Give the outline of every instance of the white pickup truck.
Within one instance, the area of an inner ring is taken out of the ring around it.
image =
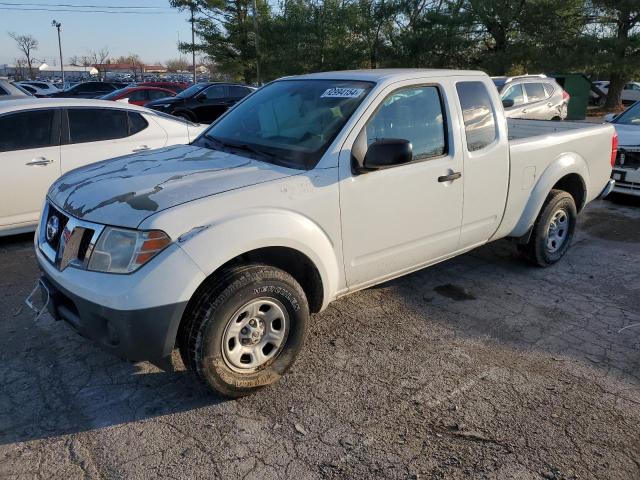
[[[377,70],[321,73],[280,79],[254,92],[218,120],[193,143],[125,156],[72,171],[57,181],[49,191],[36,237],[36,254],[42,272],[40,292],[54,318],[65,320],[82,334],[124,358],[162,363],[177,346],[185,363],[205,384],[225,396],[238,397],[277,380],[293,363],[304,342],[310,313],[318,312],[339,297],[437,263],[499,238],[513,237],[527,260],[544,267],[558,261],[569,247],[579,211],[593,199],[607,194],[614,184],[609,180],[617,144],[613,126],[518,120],[507,123],[497,91],[487,75],[474,71],[418,70]]]

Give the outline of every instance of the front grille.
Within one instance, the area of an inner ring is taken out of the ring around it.
[[[66,214],[49,202],[47,202],[42,215],[38,236],[38,245],[40,250],[49,261],[61,271],[69,266],[86,269],[93,247],[104,227],[100,225],[80,220]],[[58,233],[52,236],[53,227],[47,235],[47,229],[50,219],[54,216],[58,218]]]
[[[615,164],[618,166],[623,166],[627,168],[631,168],[636,169],[640,168],[640,150],[620,148],[617,153],[616,162]]]
[[[57,251],[59,247],[62,234],[67,224],[69,218],[53,206],[48,209],[48,212],[44,224],[45,239],[52,248]],[[58,233],[52,239],[48,239],[47,234],[47,226],[50,220],[54,216],[58,218],[59,222],[59,229]]]

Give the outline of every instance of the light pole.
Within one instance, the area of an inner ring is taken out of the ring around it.
[[[196,84],[196,70],[195,47],[195,34],[194,17],[195,5],[191,4],[190,8],[191,12],[191,22],[192,44],[192,57],[193,79],[193,83]]]
[[[52,21],[52,26],[57,29],[59,47],[60,59],[60,63],[62,79],[62,85],[64,89],[65,78],[64,71],[63,59],[61,43],[61,27],[63,25],[55,20]]]
[[[259,37],[258,26],[257,11],[256,0],[253,0],[253,20],[255,35],[256,62],[256,74],[258,86],[261,86],[260,61]]]

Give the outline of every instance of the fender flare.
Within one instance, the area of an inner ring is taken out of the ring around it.
[[[290,248],[304,254],[315,266],[322,282],[323,291],[322,310],[334,298],[339,288],[340,266],[336,251],[336,247],[324,230],[317,224],[307,217],[289,210],[271,209],[267,210],[249,210],[240,215],[236,214],[232,217],[223,218],[210,224],[197,227],[178,238],[178,244],[192,259],[204,273],[208,277],[226,263],[241,255],[261,248],[276,247]],[[246,234],[252,231],[260,231],[259,235]],[[215,247],[224,244],[224,249]]]
[[[572,174],[577,174],[581,178],[586,189],[589,184],[589,172],[587,163],[580,155],[571,152],[562,154],[552,161],[543,172],[533,189],[525,206],[523,212],[510,235],[512,237],[520,237],[527,234],[527,233],[533,225],[547,197],[557,182],[567,175]]]

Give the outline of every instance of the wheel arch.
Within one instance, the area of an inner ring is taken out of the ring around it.
[[[547,197],[553,189],[567,191],[574,199],[578,213],[585,207],[588,196],[587,185],[589,185],[589,171],[586,161],[579,155],[575,153],[565,153],[550,163],[540,176],[530,195],[520,218],[509,236],[514,237],[521,237],[527,235],[534,223]]]
[[[305,291],[312,312],[319,312],[336,296],[342,276],[340,266],[340,244],[332,242],[329,236],[312,220],[298,213],[273,209],[259,212],[255,211],[214,224],[200,228],[196,233],[183,235],[181,246],[199,267],[209,280],[228,266],[246,263],[262,263],[282,269],[294,277]],[[250,232],[260,232],[255,235]]]

